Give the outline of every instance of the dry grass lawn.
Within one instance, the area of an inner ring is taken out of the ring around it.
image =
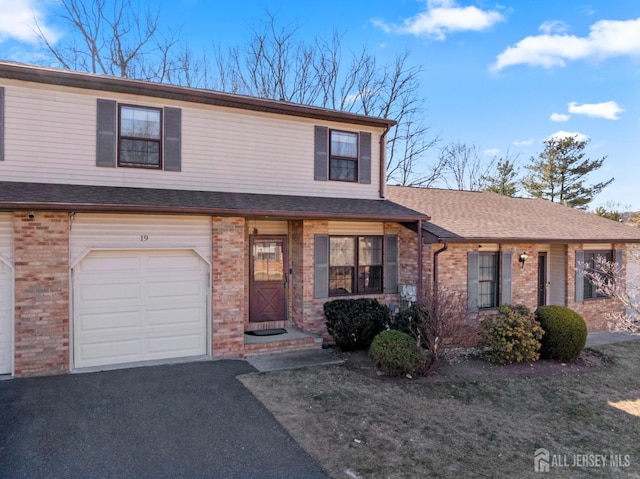
[[[380,378],[345,366],[331,366],[244,375],[240,379],[304,448],[335,478],[421,478],[452,477],[457,479],[478,477],[517,478],[537,477],[600,478],[640,477],[640,340],[597,348],[611,359],[605,364],[584,368],[555,366],[541,369],[491,366],[489,375],[459,374],[462,368],[485,368],[476,360],[454,364],[436,377],[417,380]],[[545,447],[563,466],[553,465],[547,475],[534,472],[534,450]],[[607,455],[605,467],[590,467],[588,462],[595,454]],[[610,467],[612,454],[618,454],[624,465],[627,454],[629,467]],[[586,466],[573,466],[574,456],[587,461]]]

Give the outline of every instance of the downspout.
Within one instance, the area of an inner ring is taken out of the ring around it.
[[[390,129],[392,125],[389,125],[380,136],[379,171],[379,194],[380,198],[385,198],[386,169],[386,136]]]
[[[448,243],[445,242],[442,248],[434,252],[433,257],[433,285],[434,291],[436,290],[438,282],[438,255],[448,249]]]
[[[423,248],[422,225],[422,220],[418,220],[417,224],[418,232],[418,244],[417,257],[418,257],[417,274],[416,301],[419,305],[422,301],[423,277]]]

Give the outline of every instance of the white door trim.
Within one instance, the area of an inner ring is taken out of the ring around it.
[[[10,325],[10,349],[11,353],[10,358],[10,370],[9,374],[13,376],[15,373],[15,268],[12,262],[11,262],[0,253],[0,262],[6,265],[10,270],[10,288],[9,292],[10,300],[10,313],[9,317]]]

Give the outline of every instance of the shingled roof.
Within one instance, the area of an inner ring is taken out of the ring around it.
[[[242,216],[307,219],[358,219],[401,222],[428,220],[428,216],[386,200],[377,200],[260,194],[120,187],[15,182],[0,182],[0,210],[56,210],[84,212],[132,212],[186,214],[202,214],[216,216]]]
[[[490,192],[477,192],[411,187],[389,186],[387,190],[387,198],[395,202],[430,216],[432,221],[423,224],[423,230],[429,233],[438,240],[452,242],[526,242],[559,243],[575,242],[590,243],[612,242],[625,243],[640,243],[640,228],[612,221],[587,212],[574,209],[542,199],[524,198],[513,198]]]

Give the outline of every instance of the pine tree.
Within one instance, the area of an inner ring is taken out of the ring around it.
[[[483,175],[482,180],[484,185],[483,189],[503,195],[513,197],[517,195],[518,191],[518,183],[517,178],[519,174],[514,162],[508,159],[502,158],[497,162],[495,176]]]
[[[594,160],[585,157],[584,149],[589,141],[579,140],[576,135],[560,138],[552,138],[544,141],[545,149],[536,157],[531,157],[531,163],[525,167],[531,172],[522,182],[524,188],[532,197],[547,199],[553,202],[561,203],[574,208],[586,209],[589,204],[604,188],[612,183],[614,178],[592,185],[586,185],[586,178],[588,174],[600,168],[607,156]]]

